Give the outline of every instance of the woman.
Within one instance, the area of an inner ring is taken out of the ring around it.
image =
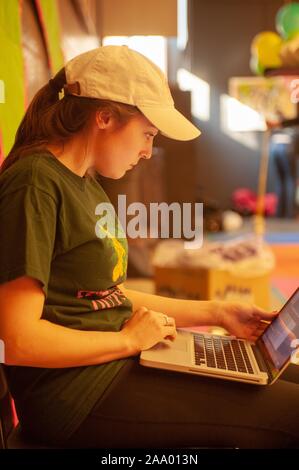
[[[36,94],[19,127],[13,148],[2,165],[0,180],[0,221],[2,229],[0,243],[0,320],[1,336],[5,343],[6,372],[23,431],[31,438],[50,445],[69,447],[213,446],[289,446],[299,443],[298,423],[299,397],[298,374],[267,389],[145,368],[138,364],[138,353],[166,338],[175,339],[177,327],[219,324],[237,336],[254,339],[265,329],[262,320],[270,320],[276,315],[249,304],[206,301],[177,300],[142,293],[124,288],[127,260],[127,240],[123,237],[98,237],[95,230],[97,219],[95,209],[100,202],[110,202],[97,180],[97,174],[118,179],[141,158],[150,158],[154,138],[159,130],[169,137],[185,140],[197,137],[200,132],[175,109],[165,77],[157,67],[141,55],[125,47],[110,46],[93,50],[76,57]],[[288,415],[288,405],[293,405],[293,416]],[[58,93],[64,88],[64,97]]]

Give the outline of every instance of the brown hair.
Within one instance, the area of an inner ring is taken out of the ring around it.
[[[10,151],[0,167],[0,173],[2,173],[18,160],[35,151],[42,150],[48,144],[64,143],[74,135],[88,126],[92,117],[96,111],[103,109],[108,109],[122,125],[128,122],[139,110],[134,106],[102,99],[82,97],[65,93],[63,98],[59,100],[59,91],[63,89],[66,84],[66,79],[65,70],[63,67],[55,76],[54,78],[40,89],[33,98],[17,130],[14,143]]]

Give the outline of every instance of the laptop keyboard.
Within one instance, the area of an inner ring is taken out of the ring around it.
[[[250,359],[247,352],[243,341],[235,339],[229,339],[225,337],[213,335],[209,336],[201,334],[193,333],[194,338],[195,362],[198,365],[205,365],[209,367],[234,371],[238,371],[243,373],[254,374]]]

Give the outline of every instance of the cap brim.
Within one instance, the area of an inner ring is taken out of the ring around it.
[[[177,110],[173,107],[161,107],[145,106],[141,105],[143,106],[138,106],[139,109],[150,122],[164,135],[169,138],[182,141],[186,141],[194,139],[201,135],[201,131],[196,127],[186,118]]]

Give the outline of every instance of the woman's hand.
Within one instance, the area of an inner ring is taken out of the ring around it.
[[[173,341],[176,337],[177,334],[174,319],[162,313],[147,309],[146,307],[141,307],[134,312],[130,319],[125,322],[121,331],[126,337],[129,343],[130,348],[134,354],[138,354],[140,351],[148,349],[164,339],[169,339]],[[167,323],[166,322],[166,317],[168,318]]]
[[[225,328],[230,334],[239,338],[243,338],[255,342],[259,336],[263,333],[265,329],[278,314],[278,312],[268,312],[253,304],[245,302],[238,302],[220,301],[218,313],[219,315],[219,324]]]

